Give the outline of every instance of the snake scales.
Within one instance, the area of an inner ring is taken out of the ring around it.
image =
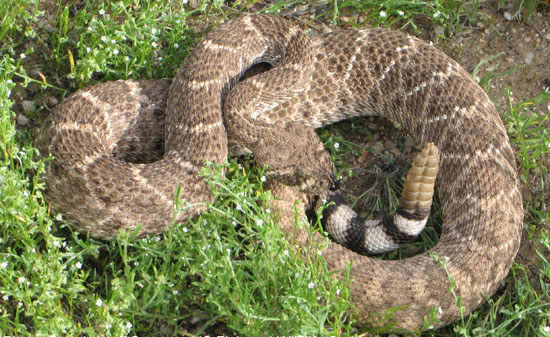
[[[403,260],[383,261],[356,254],[334,243],[322,252],[330,268],[343,270],[351,260],[352,297],[360,311],[360,321],[375,323],[379,314],[391,308],[399,308],[392,318],[398,328],[421,327],[428,312],[434,309],[440,326],[460,317],[445,271],[429,254],[434,252],[447,261],[447,268],[455,283],[454,289],[466,311],[471,312],[496,290],[510,268],[519,246],[522,224],[522,205],[513,153],[504,127],[493,105],[485,93],[458,64],[430,45],[406,34],[379,29],[340,31],[310,39],[291,22],[277,17],[257,15],[238,18],[219,26],[206,36],[184,61],[174,80],[122,81],[101,84],[74,94],[58,107],[37,137],[37,144],[42,151],[55,157],[55,161],[49,162],[45,176],[48,200],[53,208],[63,214],[78,229],[99,238],[111,239],[122,229],[131,230],[142,224],[140,235],[158,233],[166,229],[173,219],[174,186],[181,184],[181,197],[189,206],[174,220],[182,221],[200,213],[211,198],[207,184],[198,175],[204,160],[220,163],[226,159],[228,148],[227,137],[253,151],[260,162],[267,162],[275,178],[307,190],[313,184],[322,189],[330,179],[323,149],[304,140],[315,136],[301,124],[316,128],[352,116],[377,114],[399,123],[420,143],[435,142],[441,153],[440,172],[437,180],[444,219],[440,242],[428,252]],[[236,85],[239,78],[251,66],[261,62],[272,64],[273,69]],[[158,152],[164,146],[163,158],[135,159],[131,153]],[[166,137],[153,132],[166,127]],[[304,233],[298,233],[300,240],[309,240]]]

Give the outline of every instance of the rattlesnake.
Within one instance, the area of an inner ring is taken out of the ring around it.
[[[398,307],[392,318],[396,328],[420,328],[431,310],[439,321],[434,326],[446,324],[460,317],[458,306],[449,288],[449,276],[454,279],[454,291],[466,313],[474,309],[496,290],[510,268],[519,246],[522,224],[522,205],[513,153],[504,127],[493,105],[485,93],[458,64],[430,45],[406,34],[382,29],[339,31],[310,39],[291,22],[274,16],[252,15],[235,19],[219,26],[207,35],[184,61],[174,81],[120,81],[101,84],[74,94],[55,110],[37,138],[37,145],[43,153],[53,155],[45,174],[48,200],[54,209],[63,213],[76,228],[99,238],[111,239],[122,229],[132,230],[141,224],[140,235],[162,232],[172,220],[183,221],[201,212],[211,196],[207,185],[198,174],[204,160],[219,163],[226,159],[228,145],[225,127],[233,141],[254,152],[259,161],[270,164],[274,177],[307,190],[313,184],[316,190],[325,188],[332,178],[325,169],[329,164],[322,148],[307,149],[309,142],[295,137],[294,131],[308,139],[316,136],[302,126],[318,127],[351,116],[378,114],[401,124],[420,143],[434,142],[442,153],[438,180],[444,223],[439,243],[428,252],[405,260],[383,261],[356,254],[337,244],[331,244],[321,253],[331,268],[343,271],[351,261],[352,297],[358,308],[360,322],[376,323],[381,312]],[[272,64],[274,68],[240,83],[225,97],[248,67],[261,62]],[[153,153],[164,146],[164,157],[137,161],[132,150],[144,145]],[[174,220],[174,190],[179,183],[183,210]],[[153,132],[165,126],[161,115],[165,108],[166,112],[166,139]],[[447,271],[431,256],[433,251],[445,262]],[[299,241],[310,240],[304,232],[297,232]],[[226,116],[224,128],[223,108],[236,112]],[[149,117],[138,119],[138,111]],[[314,239],[323,240],[319,234]]]

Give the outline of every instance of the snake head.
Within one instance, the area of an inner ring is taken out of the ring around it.
[[[272,137],[268,131],[256,145],[253,150],[258,164],[269,166],[266,172],[267,176],[286,185],[293,187],[304,193],[315,194],[325,193],[338,187],[338,182],[334,173],[334,168],[328,151],[324,149],[323,145],[313,129],[297,122],[293,122],[276,129]]]

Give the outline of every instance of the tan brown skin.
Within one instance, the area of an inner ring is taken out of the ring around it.
[[[222,112],[222,103],[227,92],[246,69],[255,62],[267,61],[275,66],[273,70],[247,80],[228,99],[225,121],[233,140],[256,152],[269,163],[269,149],[277,142],[277,132],[295,121],[315,128],[351,116],[377,114],[398,122],[422,144],[433,141],[439,149],[441,156],[438,184],[444,221],[440,242],[428,252],[405,260],[383,261],[356,254],[336,244],[329,245],[321,254],[333,270],[344,270],[351,261],[352,297],[359,310],[360,323],[382,325],[379,314],[399,306],[391,320],[397,328],[415,329],[423,326],[426,314],[435,311],[434,327],[447,324],[459,318],[457,304],[449,289],[449,280],[444,270],[430,254],[436,253],[447,262],[447,268],[455,283],[455,292],[468,314],[494,292],[507,274],[519,247],[523,214],[513,153],[502,122],[487,95],[458,64],[430,45],[406,34],[384,30],[344,31],[309,39],[286,19],[264,16],[247,16],[222,25],[210,32],[182,65],[168,96],[166,145],[163,159],[149,164],[123,163],[110,155],[116,151],[117,139],[131,123],[136,100],[144,100],[142,107],[158,104],[158,92],[166,89],[166,82],[123,82],[90,89],[91,98],[77,94],[61,105],[38,141],[43,152],[57,157],[45,175],[50,203],[79,229],[99,238],[110,239],[121,229],[132,229],[139,223],[143,224],[140,234],[158,233],[166,229],[172,218],[174,185],[181,184],[181,196],[190,206],[175,221],[182,221],[199,213],[211,198],[206,185],[197,174],[203,159],[221,163],[227,156],[227,141]],[[272,175],[290,178],[301,165],[291,161],[310,163],[319,158],[318,140],[304,141],[283,137],[278,150],[292,147],[295,155],[278,154],[289,163],[272,163]],[[301,187],[331,185],[331,174],[312,167],[298,182]],[[294,217],[289,215],[294,196],[291,191],[285,191],[279,206],[283,210],[282,226],[289,230]],[[298,242],[326,239],[318,235],[310,238],[304,230],[297,233]],[[120,108],[119,115],[131,116],[121,122],[111,120],[113,108]],[[93,117],[86,119],[79,115],[89,108],[96,109]],[[76,125],[68,120],[74,114],[81,121]],[[69,140],[64,136],[74,136],[76,140]]]
[[[400,207],[412,213],[416,211],[430,210],[432,203],[436,178],[439,167],[439,155],[437,147],[432,143],[426,143],[424,149],[415,158],[407,175],[402,194],[400,198]]]

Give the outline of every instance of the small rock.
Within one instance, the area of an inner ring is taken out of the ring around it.
[[[28,100],[24,100],[20,102],[20,104],[24,113],[28,113],[33,111],[35,110],[35,106],[33,101]]]
[[[50,95],[46,97],[45,100],[46,105],[50,107],[54,107],[54,106],[58,105],[59,102],[57,98],[53,96]]]
[[[16,119],[17,124],[20,126],[24,126],[28,125],[30,120],[23,114],[17,114]]]
[[[510,21],[514,18],[513,17],[511,13],[506,11],[506,12],[503,13],[504,18],[509,21]]]
[[[534,56],[534,53],[532,52],[526,52],[524,58],[525,63],[529,65],[530,64],[532,64]]]
[[[379,153],[382,153],[384,149],[384,146],[382,142],[379,141],[377,142],[376,143],[372,145],[373,150],[374,150]]]
[[[188,3],[189,7],[192,9],[196,9],[200,6],[200,2],[197,0],[189,0]]]
[[[390,153],[395,157],[397,157],[401,156],[401,152],[398,148],[394,147],[390,149],[389,152]]]
[[[415,145],[415,141],[414,140],[411,136],[407,136],[404,142],[404,147],[405,151],[409,151],[409,149],[413,147]]]

